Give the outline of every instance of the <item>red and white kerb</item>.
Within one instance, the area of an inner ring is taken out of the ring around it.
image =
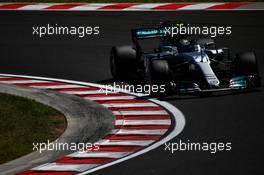
[[[118,92],[114,92],[106,94],[101,91],[99,87],[93,86],[82,85],[75,83],[71,83],[60,81],[43,80],[39,79],[10,76],[4,76],[0,75],[0,83],[13,84],[13,85],[44,89],[75,95],[83,98],[97,102],[112,111],[115,116],[115,128],[108,135],[97,142],[100,148],[98,151],[76,152],[53,162],[41,165],[24,172],[19,173],[19,175],[67,175],[78,174],[117,160],[123,158],[148,147],[159,140],[165,135],[167,135],[170,128],[173,127],[172,123],[174,118],[170,112],[162,106],[149,100],[138,97],[134,95]]]
[[[239,9],[253,4],[255,3],[241,2],[234,2],[232,3],[0,3],[0,10],[34,10],[57,11],[143,11],[164,11],[185,10],[230,10]]]

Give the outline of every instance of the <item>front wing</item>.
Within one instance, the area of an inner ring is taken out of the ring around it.
[[[179,94],[183,94],[200,93],[220,92],[229,91],[241,91],[250,89],[255,88],[257,88],[261,86],[261,80],[259,76],[257,75],[252,75],[248,76],[240,76],[234,77],[229,80],[229,86],[227,87],[223,87],[208,89],[201,89],[198,84],[191,82],[182,82],[177,84],[173,87],[175,92]]]

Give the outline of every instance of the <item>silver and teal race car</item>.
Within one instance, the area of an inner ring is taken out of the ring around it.
[[[172,37],[165,34],[161,25],[157,28],[141,28],[132,30],[132,36],[133,46],[120,46],[112,47],[110,57],[110,65],[112,76],[116,79],[138,79],[147,84],[165,84],[167,92],[182,93],[212,92],[216,91],[241,90],[256,88],[261,86],[261,80],[259,74],[257,60],[254,52],[242,52],[235,55],[231,56],[228,48],[217,48],[213,38],[201,38],[185,35],[179,35]]]

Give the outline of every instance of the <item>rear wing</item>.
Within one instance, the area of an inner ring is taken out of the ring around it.
[[[165,37],[165,33],[163,29],[159,28],[156,28],[152,27],[154,28],[143,28],[133,29],[131,30],[132,38],[132,42],[133,42],[135,46],[137,51],[138,51],[137,53],[143,52],[142,51],[142,49],[139,43],[139,40],[142,40],[156,38],[160,38]]]
[[[132,35],[132,39],[133,41],[137,40],[146,39],[155,38],[164,37],[165,35],[165,33],[163,29],[159,28],[142,28],[138,29],[132,29],[131,31]]]

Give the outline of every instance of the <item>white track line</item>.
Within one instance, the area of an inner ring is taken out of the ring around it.
[[[144,141],[140,140],[115,140],[103,139],[96,142],[100,145],[105,146],[145,146],[149,145],[154,142],[156,141],[154,140],[142,140]]]
[[[56,89],[71,88],[82,88],[86,86],[74,85],[50,85],[40,86],[42,85],[38,86],[33,86],[35,85],[29,87],[44,89]]]
[[[171,120],[116,120],[115,125],[130,125],[135,126],[140,125],[138,126],[143,125],[171,125]]]
[[[99,97],[84,97],[84,99],[92,100],[96,101],[96,100],[100,101],[98,100],[128,100],[135,99],[135,97],[133,96],[113,96],[107,95],[109,96]]]
[[[106,94],[106,92],[98,90],[94,90],[80,91],[69,91],[65,90],[65,91],[62,90],[61,92],[74,95],[84,95],[88,94],[86,95],[91,94]],[[116,92],[108,92],[108,94],[114,93]]]
[[[138,130],[130,129],[121,129],[117,130],[113,130],[112,129],[111,134],[120,135],[134,135],[132,134],[137,135],[162,135],[166,133],[167,131],[167,129],[155,129],[157,130],[149,129],[142,129]]]
[[[47,81],[37,80],[13,80],[7,81],[9,80],[5,81],[7,80],[1,81],[0,79],[0,83],[13,84],[20,84],[35,83],[47,83]]]
[[[125,107],[158,107],[158,105],[154,103],[109,103],[105,104],[102,104],[103,106],[108,107],[116,107],[120,108]]]
[[[119,114],[124,115],[166,115],[168,114],[167,111],[163,110],[149,111],[139,110],[141,111],[125,111],[119,110],[121,111],[111,111],[115,114],[113,115],[121,115]]]
[[[99,165],[95,164],[72,164],[56,163],[46,163],[48,164],[44,164],[34,168],[32,168],[32,170],[43,171],[75,171],[82,172],[95,167]]]
[[[103,152],[97,151],[99,152],[92,151],[94,152],[78,152],[68,155],[68,157],[85,158],[120,158],[126,156],[131,153],[133,152]]]

